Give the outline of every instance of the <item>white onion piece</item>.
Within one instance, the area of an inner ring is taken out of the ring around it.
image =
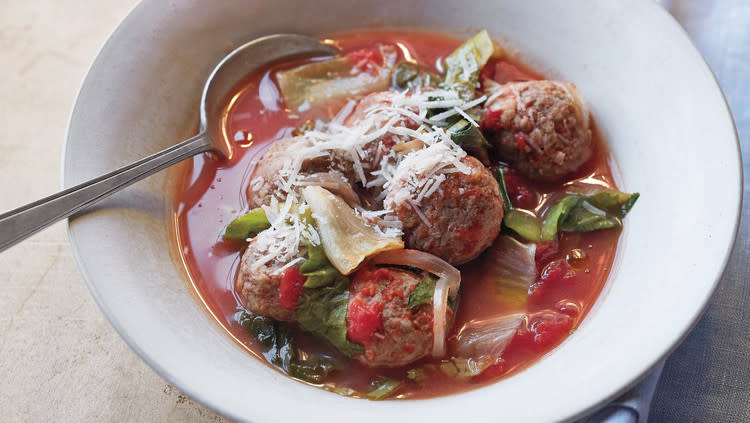
[[[526,314],[509,314],[482,320],[474,320],[467,323],[460,329],[457,335],[457,343],[456,352],[458,356],[470,358],[481,358],[489,356],[495,358],[499,358],[512,339]]]
[[[536,280],[537,272],[535,260],[536,244],[525,244],[520,242],[511,236],[504,235],[497,238],[491,247],[487,250],[485,261],[487,265],[486,275],[490,275],[496,281],[498,286],[527,290],[530,285]]]
[[[333,172],[322,172],[320,173],[314,173],[302,177],[298,185],[303,186],[319,186],[342,198],[350,207],[361,206],[360,198],[356,193],[349,182],[341,175]]]
[[[460,273],[457,269],[441,259],[431,254],[416,250],[404,249],[402,250],[393,250],[380,253],[369,260],[370,264],[380,264],[403,265],[418,268],[438,276],[439,280],[437,281],[433,298],[433,357],[442,357],[445,353],[445,339],[448,328],[447,315],[447,297],[457,295],[461,277]]]

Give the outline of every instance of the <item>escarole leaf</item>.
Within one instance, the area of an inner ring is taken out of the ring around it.
[[[454,357],[449,360],[440,363],[439,368],[445,375],[456,378],[466,379],[477,376],[495,363],[495,360],[490,357],[472,358]]]
[[[537,242],[541,239],[542,226],[537,217],[529,211],[513,208],[508,194],[504,176],[504,169],[498,168],[495,173],[495,177],[498,183],[503,201],[504,213],[503,224],[517,233],[528,241]]]
[[[516,305],[522,305],[526,303],[529,287],[537,279],[537,271],[535,259],[536,249],[536,243],[525,244],[508,235],[500,235],[485,253],[483,272],[486,278],[491,278],[495,285],[496,293],[504,299]]]
[[[553,240],[557,231],[572,232],[583,232],[614,228],[622,226],[622,219],[632,208],[639,197],[639,193],[629,194],[613,190],[606,189],[595,191],[586,195],[576,194],[569,194],[548,210],[545,216],[542,226],[542,240]]]
[[[387,90],[391,82],[391,77],[397,56],[395,47],[389,46],[381,46],[377,49],[366,50],[311,63],[287,70],[277,72],[276,77],[280,91],[287,108],[301,112],[317,104],[334,99],[362,95],[372,92]]]
[[[436,285],[438,278],[430,274],[429,274],[418,283],[410,294],[408,300],[408,309],[412,309],[422,305],[432,304]]]
[[[235,219],[227,226],[223,235],[223,239],[228,240],[244,241],[255,236],[262,231],[270,227],[270,224],[267,218],[264,210],[260,208],[257,208],[252,210],[248,213]]]
[[[302,351],[297,348],[287,325],[267,317],[253,315],[246,311],[238,312],[237,320],[258,342],[264,350],[263,355],[270,362],[280,367],[290,376],[313,383],[321,383],[334,368],[333,360],[329,357]]]
[[[479,81],[479,73],[481,69],[495,52],[495,47],[489,35],[486,30],[482,30],[474,36],[465,42],[448,56],[445,60],[446,75],[442,85],[444,88],[457,90],[460,96],[465,100],[473,98]]]
[[[310,208],[300,215],[300,220],[305,225],[305,229],[302,233],[302,241],[306,245],[308,258],[300,267],[300,271],[307,279],[303,286],[306,288],[315,288],[330,285],[341,278],[345,278],[331,263],[326,255],[318,234],[314,226],[314,222]]]
[[[346,316],[349,299],[348,278],[343,277],[335,279],[333,284],[316,288],[304,288],[295,309],[295,317],[301,327],[316,336],[325,339],[347,356],[352,356],[363,353],[364,349],[361,345],[347,340],[347,333]]]
[[[490,164],[488,151],[492,146],[486,139],[480,130],[470,122],[465,119],[461,118],[447,128],[446,131],[451,137],[451,139],[465,151],[479,160],[486,165]]]
[[[374,389],[367,393],[366,397],[371,400],[381,400],[391,396],[402,386],[402,382],[383,376],[379,376],[373,384]]]
[[[414,90],[425,87],[438,87],[443,80],[438,74],[428,71],[413,63],[407,62],[400,62],[395,68],[393,74],[392,86],[399,90]]]
[[[364,398],[377,401],[385,399],[391,396],[403,386],[402,382],[383,376],[378,376],[371,384],[371,390],[367,392],[362,392],[358,390],[344,386],[332,384],[327,384],[322,387],[326,390],[343,396],[359,398]]]

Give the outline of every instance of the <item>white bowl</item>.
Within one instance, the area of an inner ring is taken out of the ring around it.
[[[293,381],[253,358],[216,325],[186,286],[186,274],[175,255],[170,212],[171,174],[161,173],[103,202],[95,211],[70,221],[70,237],[78,262],[95,300],[125,340],[163,377],[196,400],[232,418],[251,421],[362,422],[403,421],[485,421],[493,417],[509,421],[544,421],[574,419],[609,401],[638,380],[679,343],[699,317],[726,264],[738,224],[741,193],[741,171],[739,149],[730,113],[709,68],[675,21],[653,1],[595,2],[588,0],[478,0],[468,4],[450,0],[346,0],[269,0],[208,2],[193,0],[178,2],[143,1],[117,28],[96,58],[81,89],[71,119],[64,161],[64,180],[66,187],[126,164],[187,137],[196,126],[201,85],[228,47],[270,33],[294,32],[314,35],[365,26],[405,26],[444,31],[463,37],[478,28],[487,28],[495,38],[522,52],[524,60],[577,84],[586,97],[623,174],[622,189],[641,192],[641,199],[627,219],[617,265],[600,299],[579,329],[556,350],[525,371],[493,385],[461,394],[428,400],[373,402],[342,397]]]

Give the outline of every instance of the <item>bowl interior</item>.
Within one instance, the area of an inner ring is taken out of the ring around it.
[[[560,78],[572,81],[582,90],[621,170],[623,190],[641,192],[641,199],[627,219],[617,266],[601,298],[580,329],[555,351],[524,372],[486,388],[433,400],[372,402],[349,399],[297,383],[254,359],[215,324],[185,285],[186,273],[175,259],[170,206],[173,193],[170,173],[158,174],[104,201],[93,211],[70,221],[70,238],[82,272],[98,304],[127,342],[161,375],[199,401],[234,419],[260,421],[382,421],[387,418],[444,421],[502,415],[506,420],[544,421],[574,418],[618,394],[643,375],[678,343],[698,318],[722,272],[736,232],[741,188],[738,146],[730,114],[712,74],[679,26],[654,2],[646,0],[623,3],[576,0],[478,0],[468,7],[453,1],[280,0],[222,1],[209,6],[197,0],[186,0],[178,6],[156,0],[143,2],[118,27],[97,57],[81,89],[71,119],[64,161],[64,182],[66,187],[117,168],[190,136],[194,130],[203,82],[230,46],[270,33],[292,32],[315,35],[368,26],[409,27],[443,31],[463,37],[485,27],[496,39],[521,52],[524,60]]]

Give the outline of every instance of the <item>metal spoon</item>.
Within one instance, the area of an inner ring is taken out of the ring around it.
[[[209,77],[204,87],[200,108],[200,130],[197,135],[153,155],[112,172],[0,215],[0,252],[53,223],[80,211],[131,184],[190,157],[210,150],[227,158],[232,157],[232,148],[228,141],[221,136],[218,119],[228,97],[239,82],[251,72],[265,64],[288,57],[303,55],[330,55],[339,53],[337,49],[305,36],[290,34],[278,34],[255,39],[234,50],[219,63]]]

